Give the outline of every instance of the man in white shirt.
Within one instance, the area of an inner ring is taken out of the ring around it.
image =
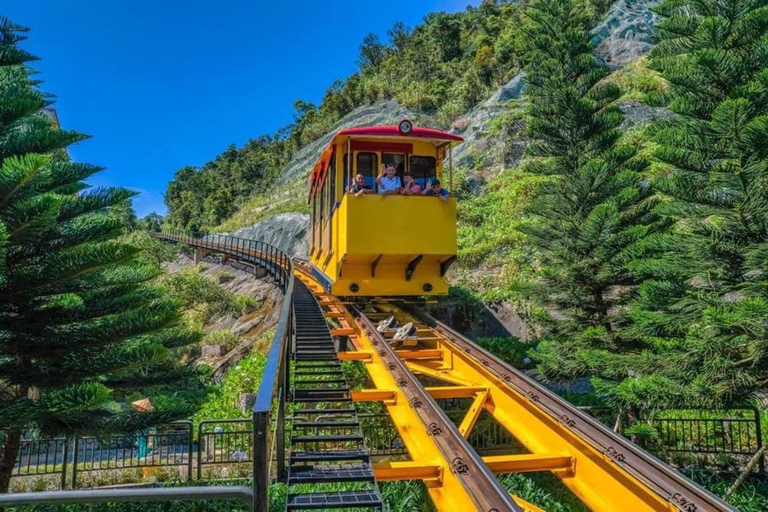
[[[394,175],[396,171],[393,163],[387,164],[382,164],[380,173],[376,180],[379,187],[379,193],[386,195],[399,194],[402,184],[400,178]]]

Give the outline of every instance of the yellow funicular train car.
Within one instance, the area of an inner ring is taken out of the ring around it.
[[[397,126],[376,126],[345,129],[336,133],[312,169],[309,200],[311,214],[310,237],[310,259],[313,272],[329,293],[338,296],[413,296],[446,294],[449,288],[444,273],[456,257],[456,200],[449,195],[452,178],[451,148],[464,140],[458,135],[414,125],[406,119]],[[404,180],[409,182],[408,195],[402,186]],[[398,179],[402,188],[395,189]],[[448,171],[443,172],[446,160]]]

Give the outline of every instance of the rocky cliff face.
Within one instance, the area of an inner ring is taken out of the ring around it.
[[[232,234],[238,237],[251,240],[259,240],[277,247],[293,257],[307,258],[308,252],[308,239],[307,235],[309,223],[309,215],[294,213],[286,214],[279,214],[268,218],[251,226],[237,230]]]
[[[610,66],[615,68],[623,67],[648,53],[652,47],[655,30],[654,25],[659,21],[658,16],[651,10],[659,4],[659,0],[619,0],[612,5],[603,22],[593,30],[593,43],[596,47],[597,54]]]

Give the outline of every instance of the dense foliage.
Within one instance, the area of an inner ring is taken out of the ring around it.
[[[526,34],[520,29],[524,24],[523,8],[527,1],[484,0],[480,5],[455,14],[433,13],[426,16],[423,23],[411,29],[398,22],[388,32],[389,41],[383,44],[376,34],[369,34],[361,45],[357,71],[345,80],[338,80],[328,89],[319,105],[300,100],[295,101],[294,123],[272,135],[259,137],[238,149],[233,146],[201,168],[186,167],[178,171],[167,189],[165,200],[169,210],[167,221],[175,227],[191,229],[209,229],[220,224],[243,206],[248,198],[266,191],[281,169],[299,149],[323,135],[337,122],[356,107],[378,100],[391,99],[408,108],[434,115],[437,123],[446,125],[490,94],[520,69],[525,51]],[[581,0],[579,10],[593,22],[610,2]]]
[[[22,434],[32,429],[47,434],[70,434],[77,432],[134,431],[145,426],[188,416],[191,405],[181,399],[160,401],[153,412],[134,413],[123,398],[139,390],[150,398],[155,385],[171,386],[176,390],[183,389],[188,378],[195,379],[178,365],[173,352],[194,340],[176,329],[179,312],[176,302],[166,299],[161,289],[151,283],[158,271],[137,258],[138,249],[116,240],[123,230],[122,216],[118,211],[134,193],[120,188],[89,189],[83,181],[101,170],[94,166],[70,161],[65,148],[86,138],[78,133],[59,129],[43,111],[49,104],[26,64],[34,58],[18,47],[25,30],[0,17],[0,318],[0,488],[0,492],[6,492]]]
[[[651,345],[664,364],[644,369],[672,380],[676,386],[667,390],[688,402],[719,406],[743,402],[768,384],[768,360],[766,356],[768,301],[765,284],[768,259],[768,148],[765,143],[768,133],[768,1],[748,0],[725,3],[664,1],[657,7],[664,20],[659,26],[661,39],[651,54],[651,64],[669,84],[664,94],[654,100],[665,102],[677,115],[654,128],[659,177],[652,182],[662,202],[657,210],[670,227],[641,244],[633,270],[645,279],[632,312],[635,334]]]
[[[593,56],[588,33],[588,18],[580,13],[576,1],[540,0],[531,2],[526,12],[531,20],[529,62],[526,67],[528,132],[532,139],[523,168],[528,172],[545,177],[529,206],[530,220],[519,227],[536,251],[538,280],[528,285],[527,294],[548,308],[556,310],[539,353],[540,370],[550,377],[571,377],[589,370],[578,354],[594,348],[611,351],[624,349],[615,329],[617,308],[625,299],[626,289],[634,283],[624,264],[627,250],[646,234],[645,220],[649,213],[648,188],[642,186],[639,171],[644,161],[635,158],[636,148],[622,143],[618,127],[624,118],[614,104],[621,93],[615,85],[604,80],[610,71]]]
[[[768,155],[764,141],[768,135],[768,2],[751,0],[722,3],[670,0],[660,3],[659,42],[650,55],[650,66],[659,72],[661,86],[652,88],[645,100],[654,105],[664,105],[675,114],[649,126],[647,148],[639,153],[652,155],[653,166],[645,171],[627,142],[639,140],[616,131],[623,117],[615,108],[620,80],[610,80],[606,69],[594,60],[582,17],[574,12],[574,2],[532,1],[528,8],[532,46],[528,67],[528,130],[533,139],[524,171],[549,178],[535,193],[529,209],[531,220],[518,226],[534,251],[535,278],[529,294],[541,308],[547,328],[537,351],[532,353],[545,377],[566,379],[591,375],[598,394],[632,421],[645,418],[657,408],[680,406],[726,407],[747,403],[763,392],[768,381],[765,328],[768,310],[765,282],[768,227]]]

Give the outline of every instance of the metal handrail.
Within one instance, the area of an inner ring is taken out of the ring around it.
[[[253,494],[250,488],[243,486],[212,486],[204,487],[145,488],[137,489],[105,489],[66,491],[39,492],[12,494],[0,494],[0,508],[17,506],[36,505],[88,504],[114,502],[152,502],[177,500],[192,501],[210,499],[243,499],[248,505],[249,510],[253,511]]]
[[[277,281],[284,293],[284,299],[253,409],[253,493],[255,510],[267,512],[268,506],[268,491],[271,478],[270,437],[273,402],[277,402],[274,432],[277,457],[277,480],[283,480],[285,475],[285,402],[290,380],[288,367],[294,330],[293,315],[294,264],[291,257],[278,248],[260,241],[242,239],[231,235],[200,233],[187,234],[179,230],[171,230],[155,235],[191,245],[230,255],[242,261],[257,264],[265,268]]]

